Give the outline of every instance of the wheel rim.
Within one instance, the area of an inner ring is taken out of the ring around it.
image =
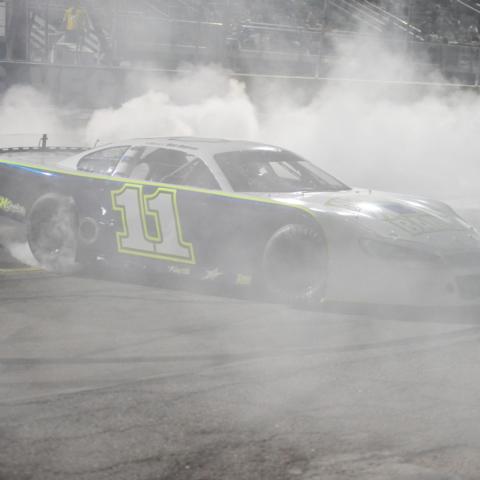
[[[286,235],[278,237],[264,259],[264,271],[269,289],[274,293],[289,298],[309,298],[315,296],[321,291],[323,292],[326,281],[326,249],[325,244],[319,236],[303,235]]]
[[[50,201],[45,204],[42,209],[30,218],[29,235],[29,244],[33,254],[42,266],[48,270],[63,271],[70,269],[75,263],[76,250],[77,246],[76,233],[76,217],[70,205],[59,204],[58,202]]]

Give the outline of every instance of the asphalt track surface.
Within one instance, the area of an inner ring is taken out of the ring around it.
[[[468,317],[454,313],[414,312],[380,312],[360,315],[338,311],[303,311],[272,304],[81,277],[63,277],[25,268],[4,257],[0,278],[0,480],[195,479],[413,480],[480,479],[480,324],[475,315]]]

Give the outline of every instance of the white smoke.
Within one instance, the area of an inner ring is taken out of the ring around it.
[[[165,80],[158,82],[156,87],[151,86],[147,93],[126,102],[118,109],[102,109],[94,113],[86,129],[86,138],[90,142],[100,139],[105,142],[124,138],[177,135],[236,138],[253,138],[258,136],[259,128],[256,109],[246,92],[244,85],[237,81],[229,78],[227,74],[215,67],[203,67],[191,74],[183,75],[171,81]]]
[[[480,147],[476,139],[480,123],[480,102],[477,96],[469,94],[457,94],[439,97],[430,95],[406,102],[401,102],[385,98],[365,98],[360,91],[331,87],[321,92],[312,103],[302,108],[280,107],[262,126],[262,137],[266,140],[292,148],[351,184],[379,189],[432,195],[438,197],[464,196],[477,195],[477,188],[474,179],[478,174],[478,161],[480,157]]]
[[[305,156],[351,185],[426,195],[439,198],[478,197],[476,180],[479,174],[480,145],[476,138],[480,127],[480,97],[474,92],[414,85],[411,81],[419,78],[418,71],[400,51],[386,48],[383,41],[367,41],[362,39],[341,44],[337,51],[341,59],[330,73],[337,79],[362,79],[362,82],[342,80],[320,83],[313,95],[298,94],[301,88],[270,80],[257,83],[247,91],[243,83],[218,67],[202,67],[172,78],[149,78],[135,87],[136,91],[145,89],[144,93],[131,98],[118,108],[103,109],[93,112],[81,135],[82,142],[90,145],[99,139],[102,143],[136,137],[183,135],[206,136],[264,141],[287,147]],[[61,117],[66,113],[57,111],[45,96],[28,87],[12,87],[2,99],[0,105],[0,135],[31,131],[53,131],[74,136]],[[425,81],[443,81],[438,73],[434,72],[420,78]]]
[[[480,146],[476,136],[480,126],[480,99],[476,93],[415,85],[412,81],[418,78],[418,72],[401,53],[385,48],[381,41],[344,42],[338,49],[342,59],[330,74],[337,79],[360,79],[364,81],[335,81],[320,85],[317,92],[306,102],[284,85],[270,81],[261,85],[254,94],[257,101],[255,105],[241,83],[217,68],[202,68],[174,79],[150,83],[148,92],[127,102],[118,109],[101,110],[94,113],[86,129],[87,140],[116,140],[137,136],[191,135],[249,139],[268,142],[287,147],[304,155],[350,184],[380,189],[428,195],[441,198],[460,196],[478,196],[476,182],[472,180],[478,176],[477,164],[480,158]],[[432,82],[442,82],[438,72],[432,72],[421,80]]]
[[[27,85],[14,85],[6,91],[4,95],[0,97],[0,147],[35,146],[43,133],[48,133],[52,140],[56,139],[59,144],[63,143],[74,142],[79,136],[75,129],[66,125],[64,118],[70,113],[57,107],[47,95]]]

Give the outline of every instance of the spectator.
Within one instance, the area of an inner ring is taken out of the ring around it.
[[[467,41],[470,43],[478,43],[480,39],[479,35],[479,31],[477,25],[473,24],[470,24],[467,30]]]
[[[87,22],[87,16],[85,11],[82,7],[81,2],[77,0],[72,2],[70,7],[65,10],[64,18],[65,36],[65,41],[76,45],[77,51],[81,51],[83,47]]]

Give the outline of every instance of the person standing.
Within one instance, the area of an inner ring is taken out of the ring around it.
[[[65,11],[64,17],[65,37],[65,41],[75,45],[77,51],[81,51],[83,47],[86,32],[87,22],[87,15],[84,9],[83,9],[80,1],[73,1]]]

